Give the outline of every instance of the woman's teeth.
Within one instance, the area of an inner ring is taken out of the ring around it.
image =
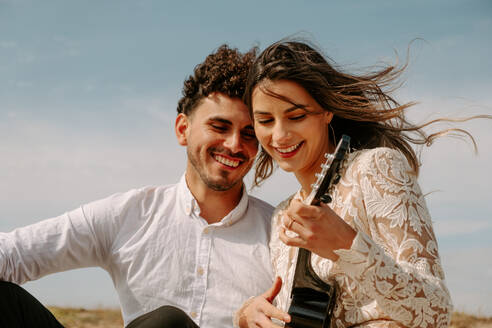
[[[219,155],[215,155],[214,158],[219,162],[227,166],[233,167],[233,168],[237,167],[240,163],[240,161],[238,160],[232,160]]]
[[[298,143],[298,144],[291,146],[287,148],[277,148],[275,149],[281,153],[289,153],[293,151],[298,148],[301,144],[302,143]]]

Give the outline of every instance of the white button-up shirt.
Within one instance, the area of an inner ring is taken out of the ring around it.
[[[20,284],[52,273],[76,268],[98,266],[106,270],[112,278],[120,300],[125,325],[134,319],[163,305],[173,305],[183,310],[202,328],[232,327],[232,315],[248,297],[263,293],[272,284],[272,272],[268,244],[270,233],[270,217],[273,209],[270,205],[244,192],[238,205],[218,223],[209,224],[199,216],[200,208],[187,187],[184,175],[178,184],[158,187],[147,187],[113,195],[105,199],[90,203],[63,215],[5,233],[0,232],[0,279]]]

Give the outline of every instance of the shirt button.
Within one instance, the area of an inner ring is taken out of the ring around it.
[[[191,207],[188,205],[185,210],[187,215],[190,215],[191,211]]]
[[[210,229],[208,228],[204,228],[203,233],[204,234],[208,234],[210,231]]]
[[[196,319],[197,315],[197,313],[195,312],[191,312],[190,314],[193,319]]]
[[[204,274],[204,269],[201,267],[200,266],[197,270],[197,272],[200,276]]]

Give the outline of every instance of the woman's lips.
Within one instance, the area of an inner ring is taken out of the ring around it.
[[[299,150],[303,144],[303,142],[300,142],[300,143],[287,147],[273,147],[276,151],[281,157],[286,158],[294,156]]]

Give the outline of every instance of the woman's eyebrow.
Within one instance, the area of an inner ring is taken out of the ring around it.
[[[299,104],[294,104],[293,106],[288,108],[284,110],[284,113],[288,113],[294,111],[298,109],[304,109],[309,106],[305,105]]]
[[[294,111],[298,109],[305,109],[309,106],[300,104],[294,104],[293,106],[289,107],[284,110],[284,113],[288,113]],[[261,115],[268,115],[272,113],[263,111],[257,110],[256,110],[253,113],[255,116],[256,114]]]

